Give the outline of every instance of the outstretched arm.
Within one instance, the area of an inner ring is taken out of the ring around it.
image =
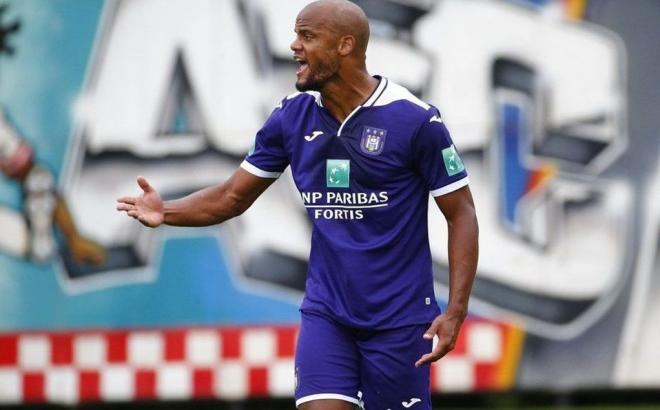
[[[435,198],[438,206],[447,220],[449,241],[448,240],[449,270],[449,300],[446,312],[436,318],[423,337],[431,340],[436,334],[439,338],[436,346],[431,353],[423,355],[415,365],[418,366],[438,360],[454,348],[459,331],[468,311],[468,302],[476,272],[478,256],[478,225],[474,205],[469,187],[466,186],[449,194],[440,196]]]
[[[239,215],[249,208],[254,201],[276,180],[272,178],[260,178],[240,168],[229,179],[222,184],[206,188],[179,199],[168,201],[163,201],[157,191],[142,177],[138,177],[137,182],[143,192],[139,197],[122,197],[118,199],[117,210],[126,212],[130,216],[136,219],[146,226],[156,227],[162,224],[181,226],[206,226],[220,223],[231,218]]]

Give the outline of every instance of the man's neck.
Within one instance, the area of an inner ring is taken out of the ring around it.
[[[377,79],[371,76],[365,71],[360,71],[358,75],[341,77],[343,76],[339,75],[336,80],[328,83],[321,92],[322,100],[324,106],[332,115],[337,120],[342,123],[353,110],[360,105],[365,102],[378,86],[379,82]]]

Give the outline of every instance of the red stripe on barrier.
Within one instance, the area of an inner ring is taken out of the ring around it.
[[[237,359],[241,357],[241,337],[242,331],[239,329],[231,328],[227,328],[220,331],[221,338],[222,352],[222,358],[229,359]]]
[[[165,347],[165,361],[181,361],[185,359],[185,336],[186,332],[183,330],[169,330],[164,333]]]
[[[126,362],[127,358],[127,334],[124,332],[111,332],[106,335],[107,347],[107,359],[109,363],[122,363]]]
[[[17,343],[18,337],[14,335],[0,335],[0,366],[13,366],[17,364]]]
[[[497,368],[497,364],[489,364],[479,363],[475,365],[475,390],[480,391],[486,390],[493,389],[493,386],[497,386],[496,374]]]
[[[255,367],[249,369],[249,394],[257,396],[263,396],[268,394],[268,369],[264,367]]]
[[[209,398],[214,397],[214,377],[213,370],[209,369],[196,369],[193,373],[193,393],[194,397],[201,398]]]
[[[138,370],[135,374],[135,399],[150,399],[155,398],[156,394],[156,374],[154,370]]]
[[[44,375],[41,373],[25,373],[23,376],[23,400],[30,403],[41,402],[45,401],[44,382]]]
[[[80,386],[79,384],[80,398],[81,401],[95,401],[100,399],[100,379],[99,372],[95,371],[84,371],[80,373],[79,380]]]
[[[297,328],[293,327],[287,327],[283,328],[279,328],[276,330],[277,334],[277,356],[281,358],[293,357],[295,353],[296,340],[297,332]]]
[[[72,344],[73,338],[71,334],[68,333],[50,334],[51,352],[51,363],[55,365],[65,365],[73,363],[73,353]]]

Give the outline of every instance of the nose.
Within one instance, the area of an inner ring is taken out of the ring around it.
[[[290,49],[295,52],[296,51],[301,50],[301,43],[298,37],[299,36],[296,36],[290,45]]]

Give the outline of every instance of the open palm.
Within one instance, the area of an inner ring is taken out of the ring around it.
[[[136,219],[144,225],[150,227],[156,227],[162,224],[164,220],[163,203],[162,199],[158,193],[148,182],[144,177],[138,177],[137,182],[143,192],[140,196],[136,197],[125,196],[117,199],[118,204],[116,208],[119,211],[124,211],[127,215]]]

